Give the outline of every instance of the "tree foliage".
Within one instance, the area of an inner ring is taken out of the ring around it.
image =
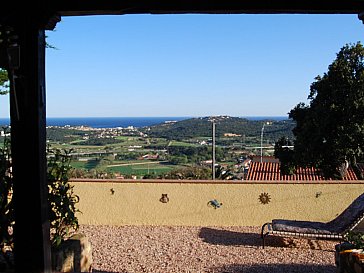
[[[3,258],[9,266],[12,266],[12,262],[9,258],[8,251],[7,247],[13,248],[14,241],[13,239],[12,232],[15,220],[14,215],[14,208],[12,199],[13,185],[12,181],[11,164],[11,157],[10,140],[7,138],[3,138],[2,148],[0,146],[0,252]]]
[[[204,167],[200,166],[189,166],[191,167],[186,167],[175,169],[168,173],[163,176],[164,179],[169,179],[188,180],[206,180],[211,179],[212,175],[211,170],[211,168]]]
[[[328,71],[321,76],[316,77],[310,88],[309,100],[309,104],[299,103],[295,108],[290,111],[289,116],[296,122],[296,126],[293,132],[296,138],[294,145],[297,164],[301,166],[314,166],[320,168],[325,176],[329,178],[341,179],[345,176],[349,162],[355,167],[357,160],[362,158],[363,154],[364,134],[364,47],[359,43],[355,44],[348,44],[341,48],[334,61],[328,66]]]
[[[282,176],[283,175],[292,175],[294,174],[296,169],[294,157],[294,150],[290,149],[291,148],[287,147],[292,145],[291,141],[290,141],[284,137],[282,137],[275,143],[274,152],[274,156],[279,159],[280,163],[280,168]]]
[[[8,93],[9,91],[9,80],[7,71],[3,69],[0,69],[0,95],[4,95]]]
[[[175,164],[179,164],[194,163],[198,164],[202,161],[211,159],[212,155],[212,147],[208,146],[168,146],[167,149],[168,155],[168,159]],[[220,147],[216,147],[215,154],[217,161],[223,161],[225,158],[225,154],[224,150]],[[181,162],[177,162],[174,160],[181,160]]]

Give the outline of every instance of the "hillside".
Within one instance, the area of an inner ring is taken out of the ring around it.
[[[264,133],[265,139],[277,140],[282,136],[293,138],[292,129],[296,126],[294,122],[290,120],[278,121],[269,120],[259,121],[253,121],[238,117],[222,116],[215,117],[209,117],[193,118],[172,123],[165,123],[149,127],[143,129],[147,134],[153,137],[163,137],[163,138],[179,140],[196,137],[211,137],[212,132],[212,121],[214,120],[216,124],[216,137],[222,137],[226,134],[233,134],[248,137],[255,137],[260,136],[263,124],[269,122],[269,125],[265,125]]]

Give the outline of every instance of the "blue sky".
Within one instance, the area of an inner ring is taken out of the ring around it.
[[[59,117],[164,116],[196,116],[219,115],[244,116],[285,116],[297,103],[306,101],[310,85],[314,80],[315,76],[323,74],[342,46],[348,43],[355,43],[364,39],[364,26],[355,15],[126,15],[122,16],[102,16],[64,17],[53,32],[47,32],[49,42],[59,50],[47,49],[46,77],[47,83],[47,117]],[[0,117],[8,117],[8,96],[0,96]]]

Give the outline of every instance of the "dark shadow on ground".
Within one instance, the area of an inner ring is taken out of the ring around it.
[[[262,247],[262,240],[259,233],[248,233],[223,230],[211,228],[203,227],[200,231],[199,236],[204,242],[209,243],[214,245],[235,246],[239,246],[243,245],[247,246]],[[281,247],[285,246],[283,238],[275,236],[268,236],[271,238],[266,238],[266,246],[272,246]]]
[[[288,273],[336,273],[336,267],[333,265],[324,265],[302,264],[266,264],[258,265],[260,264],[254,265],[244,265],[235,264],[231,265],[221,267],[212,268],[207,272],[220,273],[263,273],[279,273],[283,272]]]

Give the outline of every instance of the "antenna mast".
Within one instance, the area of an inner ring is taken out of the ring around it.
[[[212,122],[212,180],[215,180],[215,164],[216,160],[215,155],[215,129],[216,125],[214,119]]]

